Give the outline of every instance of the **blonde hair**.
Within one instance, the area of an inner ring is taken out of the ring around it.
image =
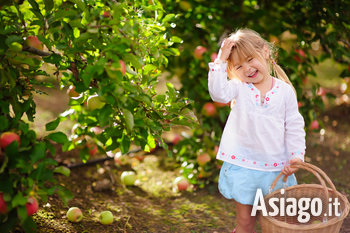
[[[243,62],[247,57],[253,57],[259,59],[262,63],[267,65],[271,74],[289,84],[294,88],[291,82],[288,77],[284,71],[275,61],[277,53],[275,48],[273,44],[265,40],[256,32],[250,29],[238,29],[237,31],[229,35],[229,38],[235,40],[234,46],[228,59],[228,65],[227,69],[228,71],[228,75],[231,79],[233,78],[237,78],[234,68],[235,64]],[[265,59],[263,55],[266,49],[269,54],[269,58]]]

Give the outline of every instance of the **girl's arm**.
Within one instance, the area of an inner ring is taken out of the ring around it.
[[[304,120],[302,116],[298,110],[297,98],[292,88],[288,88],[286,99],[285,112],[285,140],[287,151],[289,155],[289,161],[292,165],[296,160],[304,161],[305,151],[306,146],[305,145],[305,135],[304,124],[305,126]],[[293,173],[297,171],[297,169],[294,169],[287,165],[282,172],[287,175],[291,175]]]
[[[238,92],[238,83],[237,83],[233,80],[228,81],[227,76],[227,62],[222,63],[215,63],[211,62],[210,64],[209,62],[208,84],[209,93],[213,101],[223,103],[227,103],[231,101],[231,100],[235,98]]]

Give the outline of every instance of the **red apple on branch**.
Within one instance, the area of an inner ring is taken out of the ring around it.
[[[4,149],[10,144],[14,141],[17,141],[19,147],[20,143],[20,139],[19,135],[13,132],[5,132],[1,134],[0,139],[0,146],[3,150]]]
[[[31,47],[41,50],[43,50],[43,46],[41,41],[35,36],[28,36],[26,40],[26,44]]]
[[[6,214],[8,211],[7,204],[4,199],[3,197],[3,193],[0,193],[0,214]]]
[[[38,211],[38,208],[39,206],[37,201],[36,198],[31,196],[30,198],[29,196],[26,204],[27,214],[28,216],[32,216],[34,214]]]
[[[197,161],[200,166],[203,166],[211,160],[211,158],[209,154],[208,153],[204,153],[197,156]]]
[[[311,122],[310,128],[315,130],[319,129],[319,124],[317,120],[315,120]]]
[[[111,17],[111,15],[109,11],[104,11],[103,16],[103,17],[107,18]]]
[[[89,152],[90,155],[93,156],[97,153],[98,149],[96,145],[93,143],[87,143],[87,145]]]
[[[214,104],[210,102],[209,102],[205,104],[204,104],[202,109],[202,113],[206,116],[213,116],[215,115],[217,111],[216,112],[216,108]]]
[[[203,57],[203,55],[207,50],[208,49],[202,46],[197,46],[194,51],[194,57],[198,59],[202,59]]]

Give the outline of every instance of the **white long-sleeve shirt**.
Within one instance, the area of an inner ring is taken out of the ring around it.
[[[283,81],[275,78],[274,85],[271,90],[267,92],[263,104],[261,101],[260,91],[251,83],[247,83],[236,80],[227,80],[227,63],[214,64],[216,63],[209,63],[208,85],[210,95],[213,101],[222,103],[226,103],[234,99],[235,103],[231,110],[223,132],[217,156],[217,159],[248,168],[266,171],[279,171],[287,164],[290,159],[297,157],[304,161],[305,147],[305,139],[304,120],[298,110],[297,99],[292,87]]]

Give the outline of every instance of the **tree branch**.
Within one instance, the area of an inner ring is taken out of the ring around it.
[[[22,51],[26,51],[36,55],[43,56],[49,56],[53,53],[50,53],[37,49],[33,47],[27,46],[23,46]]]

